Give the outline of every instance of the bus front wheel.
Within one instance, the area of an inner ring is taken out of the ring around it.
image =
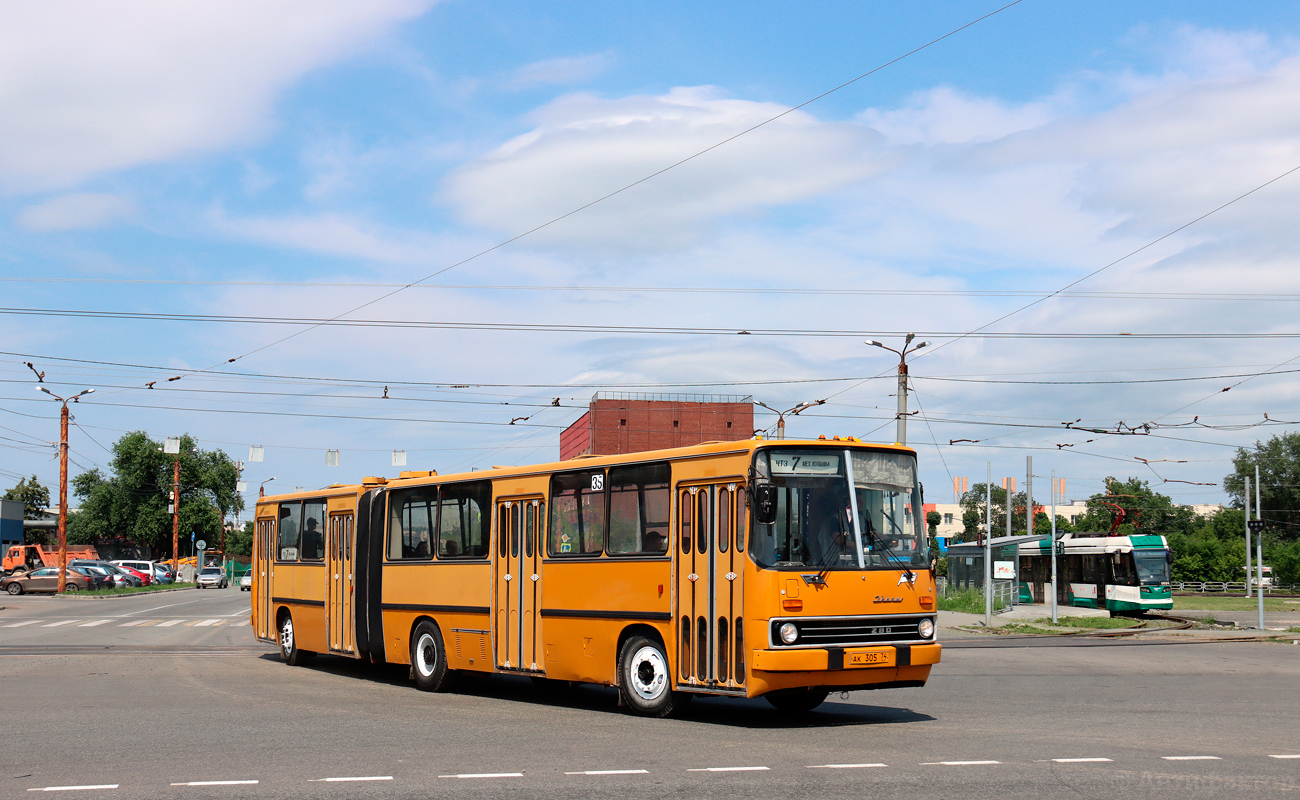
[[[454,673],[448,666],[443,641],[437,626],[426,620],[417,625],[411,638],[411,667],[417,688],[423,691],[443,692],[451,690],[454,680]]]
[[[658,642],[642,636],[633,636],[626,641],[620,653],[619,662],[619,688],[623,704],[635,714],[648,717],[668,717],[680,711],[690,701],[690,695],[673,691],[671,687],[671,671],[663,646]]]
[[[312,653],[298,648],[291,614],[285,613],[280,621],[279,632],[280,654],[283,662],[291,666],[299,666],[305,663]]]

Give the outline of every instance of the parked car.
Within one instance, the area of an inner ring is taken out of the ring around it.
[[[120,559],[111,561],[110,563],[120,568],[129,568],[148,576],[152,579],[156,578],[154,569],[155,563],[147,560],[133,559]]]
[[[76,569],[83,573],[88,575],[93,578],[95,582],[94,589],[113,588],[117,587],[119,584],[116,576],[103,567],[88,565],[81,565],[79,566],[70,566],[70,569]]]
[[[240,587],[241,591],[251,591],[252,585],[252,570],[250,569],[240,578]]]
[[[0,580],[0,589],[12,595],[20,595],[25,593],[48,592],[53,593],[58,591],[59,571],[58,567],[43,567],[32,571],[10,575]],[[65,591],[72,592],[94,589],[94,579],[75,568],[69,567],[66,572]]]
[[[199,573],[196,582],[196,588],[214,587],[219,588],[227,588],[228,582],[225,571],[220,567],[204,567]]]
[[[174,582],[174,574],[162,564],[152,563],[152,573],[156,582],[162,584],[170,584]]]
[[[124,572],[137,578],[141,581],[141,585],[146,586],[151,585],[154,581],[152,574],[152,569],[149,574],[121,564],[113,564],[114,567]]]
[[[116,567],[107,561],[80,560],[70,562],[72,566],[81,567],[93,567],[103,570],[113,577],[116,587],[122,587],[133,586],[138,587],[143,585],[143,581],[138,577]]]

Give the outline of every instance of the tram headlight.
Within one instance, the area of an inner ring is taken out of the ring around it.
[[[920,621],[918,625],[918,633],[921,638],[928,639],[934,635],[934,624],[931,619],[925,618]]]
[[[783,643],[789,645],[795,643],[799,635],[798,627],[792,622],[786,622],[780,626],[778,633],[780,638]]]

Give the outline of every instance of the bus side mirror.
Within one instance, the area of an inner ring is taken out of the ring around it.
[[[776,521],[776,487],[771,484],[761,483],[754,485],[754,492],[755,518],[758,523],[767,525],[772,524]]]

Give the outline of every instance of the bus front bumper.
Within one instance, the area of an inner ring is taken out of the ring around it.
[[[773,673],[853,670],[931,665],[939,663],[942,646],[936,642],[926,644],[837,648],[820,648],[781,650],[752,650],[753,671]]]

